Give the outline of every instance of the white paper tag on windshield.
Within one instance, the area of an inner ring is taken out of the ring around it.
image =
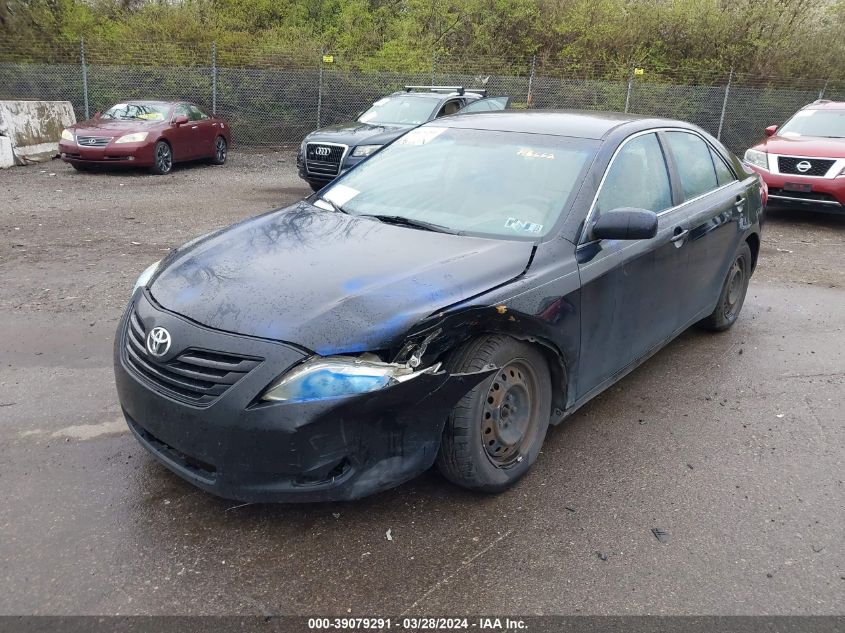
[[[543,225],[541,224],[524,221],[517,218],[509,217],[505,223],[505,228],[513,229],[513,230],[532,233],[538,233],[542,231]]]
[[[447,130],[447,128],[441,127],[430,127],[426,126],[412,130],[396,141],[396,145],[411,145],[418,146],[426,144]]]
[[[336,184],[329,189],[322,197],[333,202],[338,206],[342,206],[360,193],[360,191],[342,184]]]

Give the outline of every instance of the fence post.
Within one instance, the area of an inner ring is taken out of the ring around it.
[[[431,84],[432,86],[436,85],[435,78],[436,74],[437,62],[437,52],[436,50],[432,52],[431,71]]]
[[[625,106],[624,112],[628,113],[630,105],[630,101],[631,97],[634,78],[634,73],[635,65],[632,65],[628,80],[627,87]]]
[[[721,141],[721,136],[725,118],[726,110],[734,71],[733,66],[730,70],[727,84],[725,90],[717,134],[717,139]]]
[[[217,110],[217,51],[216,40],[212,44],[211,54],[212,72],[212,113],[216,116]]]
[[[321,49],[320,53],[318,87],[317,110],[317,128],[319,129],[321,125],[322,91],[323,87],[323,70],[324,62],[323,64],[324,49]]]
[[[528,85],[526,105],[529,110],[532,106],[533,100],[533,84],[535,76],[536,64],[536,55],[532,56],[529,78],[528,79]]]
[[[86,120],[90,118],[89,103],[88,81],[87,68],[85,54],[84,37],[82,37],[80,41],[80,57],[82,77],[83,96],[84,104],[84,111]]]
[[[820,91],[819,94],[818,98],[819,100],[823,99],[828,86],[829,80],[826,80],[824,85]]]

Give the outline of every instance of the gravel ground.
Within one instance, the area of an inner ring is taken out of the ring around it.
[[[845,452],[845,217],[770,210],[759,263],[740,322],[723,336],[688,332],[552,432],[535,470],[514,489],[498,497],[481,497],[455,489],[433,472],[397,489],[355,503],[302,506],[240,506],[197,491],[156,464],[126,431],[115,396],[110,357],[114,329],[138,272],[173,247],[197,235],[304,197],[310,190],[296,177],[293,154],[234,154],[226,167],[182,166],[164,178],[134,172],[78,173],[60,163],[0,171],[0,491],[0,614],[309,614],[364,615],[497,613],[506,614],[845,614],[844,464]],[[668,544],[654,538],[653,527],[669,532]]]

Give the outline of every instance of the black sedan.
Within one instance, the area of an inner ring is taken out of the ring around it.
[[[695,323],[714,332],[730,328],[740,313],[760,246],[761,182],[706,132],[683,122],[598,113],[501,112],[447,118],[416,128],[309,199],[200,238],[175,251],[141,275],[115,338],[115,369],[119,398],[130,429],[154,456],[181,477],[214,494],[249,501],[305,501],[355,498],[395,486],[436,465],[448,480],[472,489],[498,493],[515,483],[537,458],[547,431]]]

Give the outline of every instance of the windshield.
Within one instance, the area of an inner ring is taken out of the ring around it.
[[[796,113],[777,133],[781,136],[791,136],[796,137],[803,136],[837,138],[845,138],[845,110],[803,110]]]
[[[392,97],[387,97],[377,101],[359,117],[358,121],[371,124],[387,124],[418,125],[428,121],[434,109],[440,103],[436,99],[404,95]]]
[[[121,103],[113,106],[101,115],[101,118],[125,120],[138,120],[161,121],[166,118],[170,109],[170,105],[164,104],[126,103]]]
[[[550,231],[581,181],[599,141],[533,134],[425,126],[413,130],[342,177],[322,193],[322,197],[352,215],[391,216],[442,227],[451,232],[519,239],[537,239]]]

